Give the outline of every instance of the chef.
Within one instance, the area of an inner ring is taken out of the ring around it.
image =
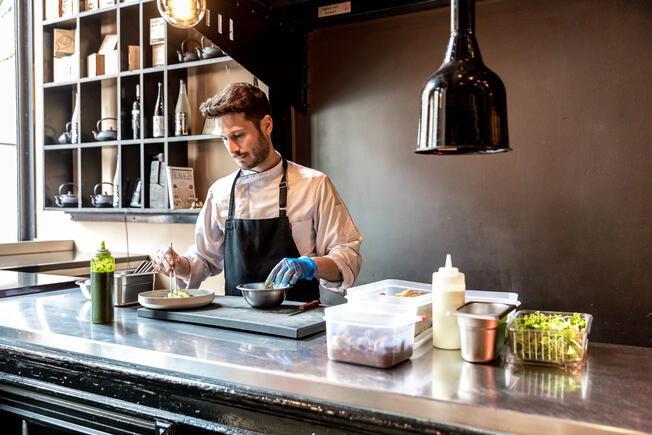
[[[288,300],[307,301],[319,299],[319,284],[327,289],[341,294],[354,283],[361,266],[360,246],[362,239],[345,205],[330,180],[325,174],[284,159],[274,148],[271,139],[273,124],[269,102],[264,92],[248,83],[233,83],[203,103],[200,108],[203,115],[215,120],[215,133],[221,137],[228,151],[240,169],[216,181],[210,188],[196,224],[195,244],[182,256],[170,248],[162,248],[155,255],[156,270],[168,274],[174,266],[180,286],[197,289],[203,280],[224,270],[226,295],[241,296],[238,284],[264,281],[275,286],[293,284],[287,295]]]

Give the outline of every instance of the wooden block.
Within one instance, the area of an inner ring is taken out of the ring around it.
[[[59,18],[61,15],[61,0],[45,0],[45,19],[48,20]]]
[[[75,29],[63,29],[55,28],[53,38],[54,42],[53,47],[53,53],[54,57],[60,57],[69,56],[75,53]]]
[[[105,73],[105,62],[104,55],[96,53],[87,56],[87,77],[94,77],[106,74]]]
[[[128,45],[128,67],[129,71],[139,70],[140,66],[140,47],[136,45]]]
[[[158,44],[156,45],[152,45],[152,66],[160,66],[165,64],[165,44]]]

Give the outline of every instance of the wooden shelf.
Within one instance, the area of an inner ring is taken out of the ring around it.
[[[83,18],[95,15],[97,15],[109,12],[114,12],[118,9],[117,5],[111,5],[113,6],[108,6],[88,11],[82,11],[78,14],[79,18]]]
[[[220,137],[210,134],[204,134],[202,135],[197,135],[179,136],[175,136],[167,138],[167,142],[201,141],[208,140],[219,140]]]
[[[226,56],[221,57],[205,59],[189,62],[185,62],[168,65],[167,68],[169,70],[173,70],[199,67],[213,64],[222,63],[233,61],[232,57]]]

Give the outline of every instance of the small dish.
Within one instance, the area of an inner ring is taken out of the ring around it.
[[[197,289],[186,289],[183,290],[192,296],[183,298],[168,298],[167,296],[171,290],[158,290],[142,292],[138,296],[138,302],[144,307],[152,309],[161,309],[166,310],[170,309],[193,308],[204,306],[212,302],[215,296],[213,290]]]
[[[87,300],[91,300],[90,286],[90,281],[91,280],[88,279],[84,280],[79,280],[74,283],[79,286],[82,293],[85,297]]]
[[[269,308],[281,305],[285,299],[287,291],[291,286],[289,285],[278,288],[266,287],[264,282],[259,282],[257,283],[247,283],[236,286],[237,289],[241,291],[246,302],[251,306],[255,308]]]

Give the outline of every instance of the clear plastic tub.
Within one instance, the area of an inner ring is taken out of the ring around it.
[[[406,307],[402,312],[374,311],[365,310],[363,306],[355,304],[344,304],[326,308],[324,318],[326,322],[327,349],[329,359],[382,368],[388,368],[410,358],[413,351],[414,327],[416,318],[414,310],[410,307]]]
[[[557,330],[520,328],[516,325],[519,318],[538,311],[523,310],[517,312],[514,318],[507,327],[507,336],[509,343],[508,362],[567,368],[574,368],[582,366],[585,362],[588,339],[592,321],[591,314],[579,313],[586,324],[585,328],[580,331],[573,329]],[[549,316],[553,315],[570,316],[576,314],[569,312],[539,311],[537,312]]]

